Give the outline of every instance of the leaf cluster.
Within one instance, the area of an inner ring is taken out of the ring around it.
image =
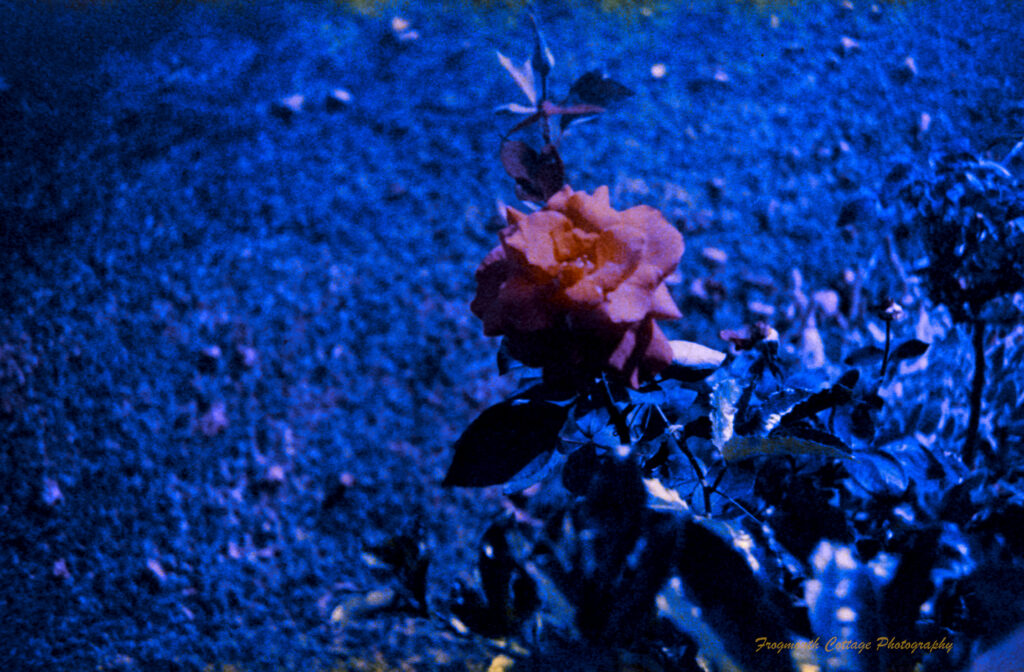
[[[896,408],[913,370],[925,370],[931,345],[915,337],[892,345],[892,325],[904,310],[890,299],[883,308],[885,350],[869,344],[847,353],[842,366],[799,359],[769,326],[722,334],[734,346],[727,355],[687,341],[673,341],[674,363],[636,391],[601,376],[570,389],[557,388],[499,353],[501,374],[520,375],[521,392],[483,412],[457,441],[446,486],[502,486],[510,511],[485,533],[475,577],[457,584],[451,610],[458,627],[523,643],[540,669],[569,659],[584,669],[622,669],[641,655],[657,669],[793,670],[809,665],[828,670],[949,669],[965,666],[977,645],[989,647],[1013,624],[1024,621],[1024,606],[999,599],[997,586],[1024,583],[1021,477],[1003,462],[971,470],[938,432],[956,432],[955,410],[926,400],[910,408]],[[935,301],[946,305],[958,323],[1001,320],[1024,285],[1024,190],[1008,166],[965,154],[951,154],[932,160],[929,172],[902,186],[905,223],[926,250],[925,280]],[[564,184],[564,171],[548,119],[561,114],[560,131],[630,93],[598,73],[584,75],[561,104],[547,102],[547,77],[554,63],[535,23],[535,55],[520,68],[498,55],[532,105],[503,107],[527,116],[511,133],[539,124],[544,143],[540,150],[505,138],[501,158],[522,199],[542,204]],[[758,642],[797,643],[799,652],[764,653]],[[1020,395],[1016,383],[999,387],[1006,407]],[[836,640],[861,644],[859,648],[835,648]]]
[[[700,347],[677,347],[678,359],[662,376],[636,392],[599,379],[572,394],[537,383],[481,414],[459,440],[447,485],[504,485],[506,493],[524,503],[537,484],[558,494],[530,525],[507,518],[487,532],[479,566],[481,588],[460,585],[453,611],[467,626],[492,636],[521,635],[541,657],[581,641],[613,658],[625,651],[673,651],[672,669],[694,669],[696,651],[742,669],[792,669],[790,658],[755,655],[752,642],[762,635],[772,641],[821,640],[843,633],[866,641],[896,633],[908,639],[960,634],[966,614],[948,603],[974,582],[975,552],[999,555],[1007,547],[977,520],[955,519],[982,497],[980,489],[964,493],[966,469],[956,456],[912,436],[913,426],[894,438],[877,420],[899,366],[880,376],[877,350],[850,353],[847,370],[832,381],[825,373],[801,369],[798,360],[779,352],[777,341],[766,340],[747,350],[716,358]],[[856,670],[921,661],[923,653],[884,648],[867,657],[843,658]],[[893,348],[893,362],[920,357],[929,347],[914,338]],[[1018,509],[1004,501],[986,508],[985,521],[1012,520]],[[835,620],[845,608],[864,615],[853,627]],[[950,661],[942,651],[928,653],[927,661]],[[975,605],[975,617],[988,607]]]
[[[542,205],[566,184],[564,166],[557,147],[562,135],[571,126],[594,118],[611,106],[633,95],[633,91],[599,70],[589,71],[574,81],[565,97],[557,102],[549,99],[548,78],[554,67],[555,60],[535,17],[531,14],[534,36],[534,49],[531,57],[520,66],[501,53],[497,54],[499,61],[529,101],[529,105],[510,103],[499,106],[496,110],[525,116],[503,136],[499,157],[506,172],[516,181],[516,194],[521,200]],[[521,140],[512,140],[508,137],[535,124],[539,125],[542,142],[540,150]],[[560,117],[558,128],[559,136],[553,139],[550,119]]]
[[[1024,289],[1024,182],[1003,163],[979,157],[967,152],[951,152],[932,158],[927,169],[904,184],[900,192],[906,226],[922,242],[929,262],[924,274],[933,299],[948,306],[956,321],[1004,322],[1020,316],[1020,307],[1004,301],[997,306],[993,301],[1010,297]]]

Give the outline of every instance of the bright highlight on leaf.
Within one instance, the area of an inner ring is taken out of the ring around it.
[[[498,59],[501,64],[509,73],[530,102],[536,107],[538,100],[535,83],[535,78],[532,64],[530,60],[525,61],[522,67],[515,66],[509,58],[505,56],[500,52],[496,52]]]

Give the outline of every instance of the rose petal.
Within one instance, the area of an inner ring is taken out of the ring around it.
[[[511,355],[527,364],[544,367],[545,379],[584,381],[604,368],[628,384],[637,387],[641,379],[654,375],[671,362],[672,348],[654,320],[682,317],[664,281],[673,273],[684,250],[683,237],[654,207],[638,206],[621,213],[611,208],[608,187],[598,188],[592,195],[565,187],[551,197],[543,210],[528,215],[509,207],[504,212],[508,226],[499,233],[502,245],[491,252],[477,271],[478,288],[470,309],[484,320],[485,333],[505,335]]]
[[[678,319],[682,317],[681,313],[670,293],[666,284],[663,281],[655,290],[652,300],[649,316],[655,319]]]
[[[636,348],[637,338],[636,328],[626,329],[615,348],[609,357],[608,364],[617,371],[624,373],[628,362]]]
[[[594,247],[596,269],[592,276],[594,283],[607,291],[616,287],[634,271],[643,257],[645,241],[641,233],[627,226],[616,226],[602,232],[598,238]]]
[[[572,227],[572,223],[566,218],[563,228],[553,230],[551,235],[554,248],[554,256],[560,262],[579,260],[586,260],[587,255],[593,248],[598,238],[597,234],[585,232]]]
[[[619,287],[605,296],[607,300],[603,310],[610,321],[617,324],[640,321],[645,318],[652,309],[654,290],[661,282],[658,269],[648,264],[641,264],[636,271],[626,278]]]
[[[648,321],[651,329],[651,338],[644,353],[643,366],[645,375],[652,376],[657,374],[671,363],[673,358],[673,350],[670,342],[657,323],[653,319]]]
[[[539,331],[552,326],[552,321],[550,298],[551,288],[537,284],[524,276],[514,275],[506,280],[500,291],[500,309],[503,316],[503,328],[500,333],[510,330],[524,332]]]
[[[509,257],[521,265],[527,265],[553,276],[557,273],[559,263],[555,257],[552,234],[554,230],[563,229],[568,223],[564,215],[556,212],[540,211],[518,221],[502,230],[499,235]]]
[[[503,248],[499,246],[493,249],[484,259],[476,271],[477,291],[475,296],[470,305],[471,311],[484,322],[484,334],[491,336],[501,334],[502,318],[499,300],[500,288],[509,276],[511,269]]]
[[[638,388],[641,378],[649,378],[664,369],[672,360],[672,349],[669,341],[653,319],[647,319],[624,333],[608,361],[609,366],[614,370],[634,389]]]
[[[565,214],[572,220],[575,225],[585,231],[598,232],[620,225],[622,213],[611,208],[608,189],[605,185],[596,189],[592,197],[584,192],[575,192],[566,201],[564,208]]]
[[[575,193],[569,185],[564,185],[562,189],[551,196],[548,200],[546,208],[550,210],[555,210],[560,212],[564,212],[568,199]]]
[[[684,251],[684,244],[682,236],[673,226],[666,221],[659,211],[648,206],[637,206],[622,213],[624,222],[643,232],[646,242],[644,257],[645,261],[658,267],[666,277],[675,269]]]
[[[596,285],[592,277],[586,277],[565,289],[565,296],[572,303],[571,308],[577,309],[584,308],[592,308],[600,304],[604,301],[604,294],[600,287]]]

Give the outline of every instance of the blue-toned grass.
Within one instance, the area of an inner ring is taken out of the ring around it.
[[[430,668],[436,647],[458,660],[486,661],[481,641],[443,638],[440,622],[416,621],[413,633],[398,613],[338,629],[329,614],[347,596],[386,584],[361,559],[362,546],[419,523],[433,555],[429,599],[441,611],[453,577],[467,570],[486,516],[501,508],[496,493],[440,490],[452,440],[477,412],[505,391],[492,365],[496,347],[469,312],[474,267],[495,241],[494,199],[514,200],[495,154],[504,124],[490,109],[519,95],[493,58],[494,50],[525,59],[531,46],[526,17],[507,9],[397,4],[421,38],[404,44],[392,40],[388,12],[365,16],[331,3],[298,2],[144,7],[125,3],[84,10],[4,2],[0,16],[10,33],[0,48],[1,161],[0,428],[0,665],[6,669],[197,669],[228,662],[242,669],[312,669],[381,653],[393,665],[418,654]],[[646,201],[681,224],[697,210],[710,211],[710,227],[689,232],[681,275],[696,278],[700,246],[713,245],[730,253],[727,286],[747,270],[784,279],[795,266],[817,287],[877,249],[883,226],[869,220],[851,241],[838,236],[835,223],[843,202],[878,191],[896,161],[922,161],[931,148],[964,142],[983,147],[1021,133],[1021,53],[1007,29],[1022,17],[1017,4],[978,2],[969,22],[941,2],[886,5],[881,21],[822,2],[781,7],[773,29],[767,11],[711,2],[667,4],[649,17],[612,15],[570,3],[547,3],[538,10],[558,61],[553,85],[558,92],[583,70],[603,66],[637,92],[622,108],[563,139],[570,182],[579,189],[611,184],[618,207]],[[742,321],[742,304],[730,300],[713,322],[695,314],[668,329],[716,345],[716,330]],[[287,124],[269,113],[270,102],[299,92],[311,105]],[[332,114],[321,101],[336,86],[352,92],[352,105]],[[915,57],[920,74],[904,83],[891,75],[907,55]],[[862,49],[843,58],[833,54],[843,34],[859,40]],[[209,436],[201,430],[221,404],[228,424]],[[923,111],[934,121],[921,139],[911,129]],[[718,66],[730,76],[724,87],[704,83]],[[723,195],[712,199],[705,184],[722,177]],[[343,472],[353,484],[334,501]],[[55,484],[62,496],[48,504],[43,494]],[[654,63],[665,64],[665,78],[651,77]]]

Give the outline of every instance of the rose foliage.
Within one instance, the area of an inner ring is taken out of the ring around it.
[[[498,363],[501,373],[518,376],[519,392],[481,412],[456,442],[445,486],[504,486],[506,513],[485,532],[475,576],[455,584],[450,605],[450,625],[517,644],[504,650],[528,656],[536,669],[655,669],[684,672],[712,669],[779,672],[801,669],[846,671],[966,669],[975,650],[992,646],[1024,618],[1024,603],[999,596],[1024,594],[1024,486],[1006,461],[971,470],[951,444],[963,409],[910,401],[916,369],[962,365],[954,349],[912,338],[886,350],[844,342],[844,358],[810,368],[772,324],[723,331],[730,353],[667,337],[657,322],[682,317],[667,285],[685,250],[682,235],[651,206],[614,210],[606,186],[589,193],[567,187],[547,117],[583,113],[546,104],[547,77],[554,63],[535,23],[536,55],[520,69],[499,57],[533,104],[513,133],[539,122],[544,143],[540,153],[520,141],[503,140],[502,160],[521,197],[543,206],[530,214],[508,207],[498,244],[476,270],[477,291],[470,307],[488,335],[504,337]],[[999,288],[1019,278],[1020,209],[1005,168],[975,164],[920,190],[919,219],[951,240],[932,241],[932,259],[959,260],[954,283],[931,288],[955,313],[963,307],[960,289]],[[569,101],[603,107],[629,91],[603,76],[586,75],[573,85]],[[1020,377],[1000,382],[999,404],[1019,406]],[[998,371],[1020,370],[1020,354],[1003,356]],[[422,595],[420,571],[409,571],[409,595]],[[827,648],[836,641],[870,643],[871,648]],[[758,642],[778,644],[771,654],[761,651]],[[973,217],[961,232],[964,206]],[[527,366],[513,373],[510,359]]]

